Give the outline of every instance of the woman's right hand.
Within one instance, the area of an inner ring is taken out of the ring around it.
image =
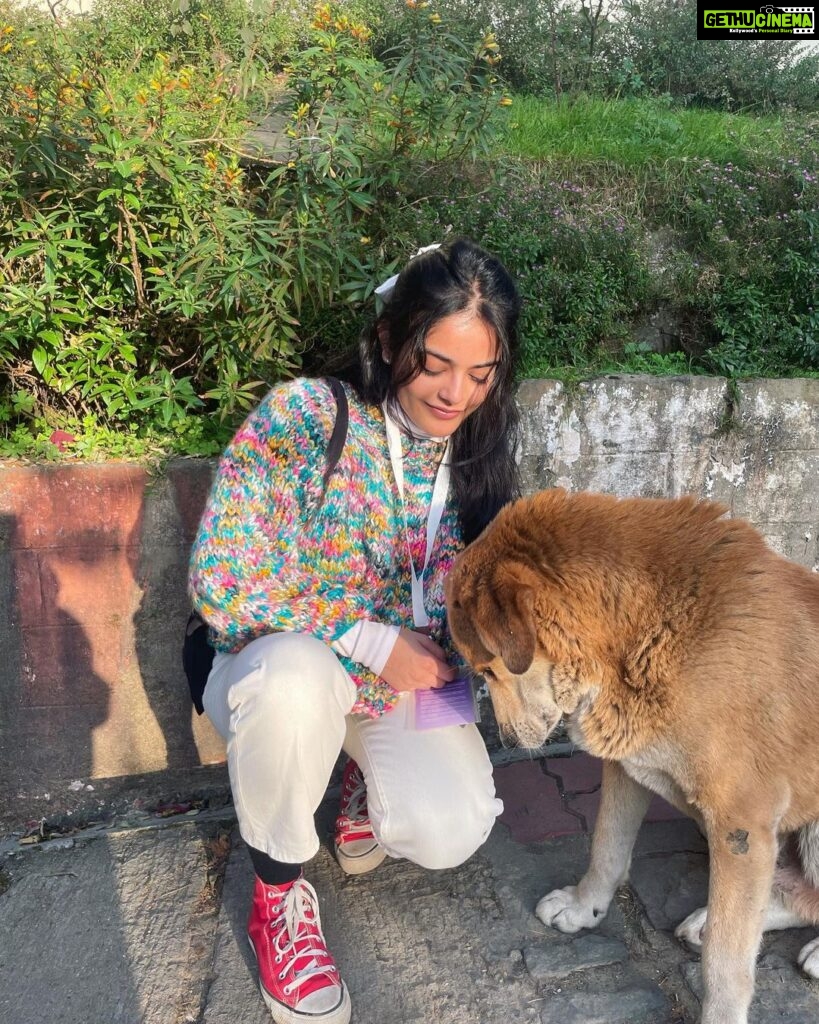
[[[398,692],[442,687],[456,677],[456,671],[447,664],[445,654],[441,646],[425,634],[402,627],[391,653],[380,675]]]

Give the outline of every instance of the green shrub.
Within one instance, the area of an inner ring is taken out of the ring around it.
[[[497,158],[490,164],[475,164],[471,169],[445,168],[426,180],[423,192],[415,188],[392,213],[386,230],[396,246],[410,252],[413,247],[461,234],[475,238],[501,258],[517,281],[524,301],[520,331],[522,343],[521,376],[540,376],[588,369],[630,340],[632,323],[651,295],[640,224],[625,204],[618,207],[612,195],[583,181],[573,181]]]
[[[608,3],[565,3],[560,0],[447,0],[447,17],[463,36],[488,29],[494,30],[504,58],[502,66],[506,80],[518,92],[554,98],[590,95],[603,97],[668,96],[678,103],[732,110],[765,110],[775,108],[817,109],[819,105],[819,54],[787,40],[698,41],[696,34],[698,11],[696,0],[612,0]],[[380,40],[385,45],[401,34],[406,10],[405,0],[380,0],[383,11],[380,21]]]
[[[677,342],[692,369],[731,375],[804,373],[818,371],[816,318],[819,258],[817,224],[819,193],[815,139],[803,117],[758,117],[675,107],[661,101],[588,99],[557,103],[527,98],[515,102],[507,129],[507,148],[525,155],[554,180],[571,180],[591,194],[588,211],[604,206],[626,223],[631,242],[620,260],[625,291],[639,303],[641,319],[659,310],[673,327]],[[618,357],[625,367],[634,363],[634,350],[615,352],[607,342],[608,354],[594,355],[586,345],[589,371]],[[627,303],[618,310],[623,327],[635,318]],[[525,236],[528,229],[524,212],[510,234]],[[574,289],[584,289],[580,280],[569,285],[568,306],[577,301]],[[549,341],[544,340],[543,359],[547,366],[553,356]],[[617,276],[609,299],[616,310]],[[566,247],[583,251],[579,239]],[[609,329],[600,332],[612,339],[618,333]],[[660,235],[662,252],[653,253]]]
[[[282,69],[267,67],[268,36],[254,37],[250,22],[241,30],[242,54],[235,39],[239,15],[229,6],[208,22],[205,6],[197,8],[208,34],[177,26],[179,16],[198,13],[177,3],[152,35],[148,28],[152,8],[115,7],[117,18],[142,10],[147,20],[134,23],[144,35],[130,60],[106,61],[108,40],[128,35],[115,19],[75,19],[62,26],[48,19],[19,17],[4,33],[6,56],[0,71],[0,362],[7,384],[0,396],[0,433],[10,437],[21,418],[55,424],[94,422],[108,426],[179,431],[198,407],[232,419],[256,401],[261,388],[299,368],[303,351],[313,340],[302,324],[334,304],[367,297],[384,255],[371,236],[378,230],[378,200],[398,197],[401,178],[442,161],[487,151],[500,92],[492,67],[494,40],[484,35],[471,46],[451,35],[437,14],[419,5],[410,33],[395,53],[377,61],[368,50],[369,28],[329,5],[319,5]],[[288,154],[247,168],[238,159],[254,110],[266,110],[275,96],[284,117]],[[215,25],[227,32],[230,45],[221,45]],[[161,46],[177,39],[182,44],[167,54]]]
[[[819,56],[788,40],[713,40],[706,43],[696,38],[698,7],[696,0],[642,0],[639,5],[622,5],[626,16],[613,21],[602,58],[608,81],[614,86],[618,75],[638,74],[642,90],[654,95],[668,94],[678,102],[731,110],[761,110],[793,107],[799,109],[816,110],[819,103]]]
[[[810,154],[812,143],[807,137],[801,146],[805,158],[790,157],[764,163],[752,169],[705,161],[692,163],[685,192],[665,199],[667,219],[678,228],[687,250],[698,259],[697,303],[713,326],[717,343],[699,355],[705,367],[721,374],[783,374],[798,368],[819,370],[819,351],[816,344],[817,271],[819,267],[819,173]]]

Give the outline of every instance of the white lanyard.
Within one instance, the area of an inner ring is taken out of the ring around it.
[[[442,518],[449,486],[450,474],[449,457],[452,443],[448,439],[436,476],[426,524],[426,552],[424,564],[420,574],[416,573],[408,532],[404,494],[403,455],[399,428],[390,415],[385,402],[383,407],[390,459],[397,488],[401,503],[404,531],[411,574],[412,601],[414,625],[419,628],[429,626],[429,620],[424,606],[423,577],[428,565],[436,534]]]

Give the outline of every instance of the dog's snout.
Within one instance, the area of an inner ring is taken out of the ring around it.
[[[514,729],[508,725],[503,724],[499,724],[499,735],[502,747],[506,749],[511,749],[516,748],[519,744],[517,735]]]

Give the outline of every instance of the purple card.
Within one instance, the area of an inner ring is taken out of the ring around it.
[[[419,730],[475,723],[477,719],[476,706],[471,681],[467,678],[459,678],[438,689],[418,690],[414,691],[414,727]]]

